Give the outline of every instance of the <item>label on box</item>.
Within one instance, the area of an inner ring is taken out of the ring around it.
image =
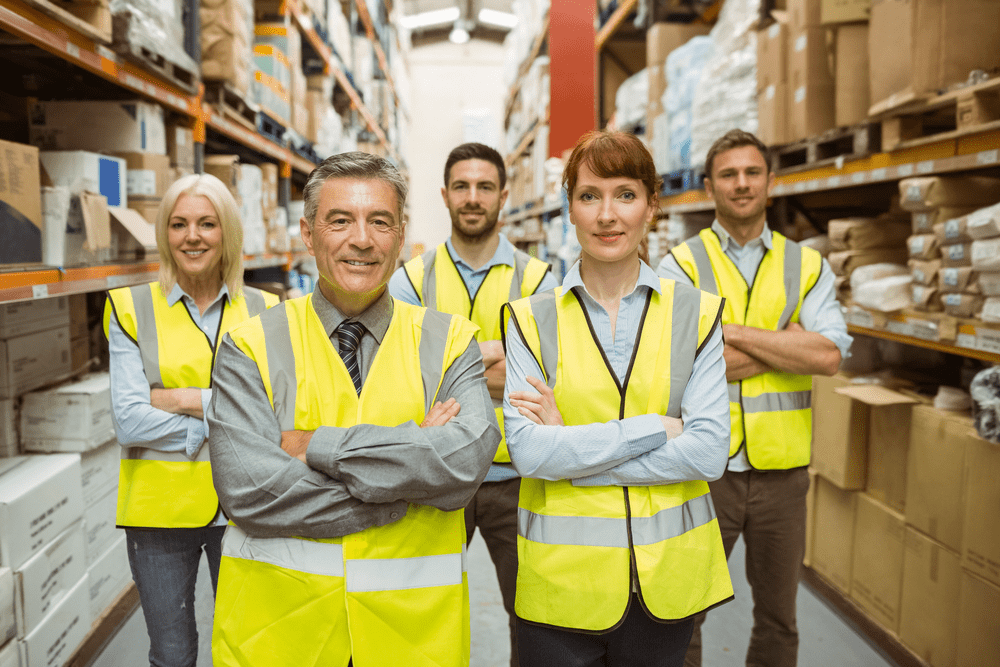
[[[913,164],[906,164],[900,165],[897,169],[897,173],[900,178],[904,178],[912,176],[914,169]]]
[[[915,278],[917,282],[924,283],[928,282],[926,273],[921,269],[915,268],[911,271],[911,275]]]
[[[909,240],[909,250],[911,255],[918,255],[924,253],[925,241],[925,236],[918,235],[913,237]]]
[[[944,304],[948,306],[957,307],[961,305],[962,301],[962,294],[953,293],[943,295],[943,300]]]
[[[157,173],[153,170],[143,169],[127,170],[127,194],[130,196],[157,196]]]
[[[795,46],[795,51],[800,52],[806,49],[807,45],[807,34],[802,34],[796,39]]]
[[[910,336],[914,335],[913,327],[908,322],[901,322],[894,320],[889,320],[886,326],[887,331],[899,335]]]
[[[781,23],[772,24],[768,30],[768,35],[769,39],[775,39],[779,37],[781,28]]]
[[[795,103],[801,103],[805,100],[806,90],[805,86],[801,86],[796,89],[794,96]]]
[[[773,84],[768,86],[765,92],[765,99],[769,101],[775,97],[775,87]]]
[[[922,212],[920,213],[914,213],[912,219],[912,223],[915,230],[930,230],[933,221],[932,214],[927,212]]]
[[[945,237],[948,239],[953,239],[959,237],[961,233],[959,226],[959,219],[953,219],[947,221],[945,224]]]
[[[921,193],[921,189],[919,185],[911,185],[907,187],[906,193],[905,200],[911,202],[919,202],[922,200]]]
[[[925,320],[911,320],[910,323],[912,330],[912,335],[918,338],[935,341],[941,339],[937,322]]]
[[[957,287],[958,283],[959,272],[957,268],[943,268],[941,271],[942,280],[945,285],[952,287]]]
[[[956,261],[965,259],[965,244],[956,244],[948,246],[948,255],[950,260]]]

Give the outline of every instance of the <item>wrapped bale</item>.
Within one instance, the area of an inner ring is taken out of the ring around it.
[[[253,56],[254,14],[252,0],[201,0],[200,7],[202,61],[201,66],[202,78],[208,81],[227,83],[237,92],[244,96],[249,95],[253,73]]]
[[[158,55],[195,76],[199,67],[184,49],[185,32],[183,22],[184,3],[180,0],[111,0],[110,9],[112,16],[112,39],[115,50],[121,53],[140,55],[144,50]],[[190,81],[193,86],[197,81]]]
[[[694,94],[700,80],[702,72],[713,50],[713,39],[707,36],[696,36],[669,54],[666,61],[667,88],[662,99],[666,114],[667,132],[668,136],[666,158],[663,165],[657,165],[663,173],[667,173],[691,167],[692,109]]]

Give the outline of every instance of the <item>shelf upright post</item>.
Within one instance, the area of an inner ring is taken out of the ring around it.
[[[595,74],[595,34],[594,29],[595,3],[576,0],[551,0],[549,31],[550,78],[551,82],[549,156],[560,157],[564,151],[571,148],[582,135],[596,127],[595,96],[596,83]]]
[[[282,162],[279,166],[278,193],[278,205],[286,208],[291,200],[291,177],[292,167],[290,163]],[[290,224],[299,222],[297,221],[289,221]]]
[[[211,114],[210,110],[206,109],[204,102],[205,86],[201,82],[197,97],[192,104],[192,112],[193,120],[192,125],[194,157],[194,167],[195,173],[200,174],[204,173],[205,150],[205,146],[207,139],[207,120]]]

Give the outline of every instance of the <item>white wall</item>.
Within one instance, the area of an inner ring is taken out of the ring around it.
[[[411,122],[406,160],[410,176],[409,217],[406,242],[412,249],[418,242],[429,248],[444,241],[450,234],[450,217],[439,193],[443,183],[443,167],[448,154],[454,147],[467,141],[481,141],[498,149],[503,155],[502,140],[503,104],[507,91],[501,83],[503,47],[496,43],[474,40],[464,45],[443,42],[413,49],[409,54],[411,90]],[[474,114],[475,110],[485,110],[487,115]]]

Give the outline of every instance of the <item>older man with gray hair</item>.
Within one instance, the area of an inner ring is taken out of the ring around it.
[[[482,358],[470,321],[393,300],[385,289],[404,240],[402,213],[407,188],[397,170],[382,158],[356,152],[331,156],[312,172],[305,187],[305,215],[300,221],[303,241],[317,262],[321,281],[313,294],[281,304],[228,334],[219,347],[209,416],[214,480],[222,505],[231,520],[224,539],[213,636],[213,664],[274,667],[415,665],[464,667],[469,662],[469,607],[462,511],[485,476],[500,437],[485,380]]]

